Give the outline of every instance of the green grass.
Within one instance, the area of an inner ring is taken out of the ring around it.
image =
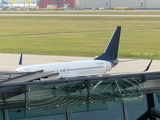
[[[19,16],[21,17],[13,16],[0,16],[0,53],[13,53],[36,54],[49,55],[84,56],[96,56],[101,54],[104,50],[113,32],[117,26],[122,26],[121,38],[119,52],[119,58],[139,58],[160,59],[160,17],[86,17],[67,17],[43,16],[31,17]],[[157,15],[159,12],[150,11]],[[117,14],[121,13],[118,10]],[[124,14],[124,10],[123,12],[120,14]],[[128,11],[125,12],[128,14]],[[141,14],[141,12],[138,13]]]

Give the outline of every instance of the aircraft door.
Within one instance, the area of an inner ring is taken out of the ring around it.
[[[30,71],[27,67],[25,70],[26,72],[30,72]]]

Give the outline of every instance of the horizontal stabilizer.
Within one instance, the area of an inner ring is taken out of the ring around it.
[[[126,62],[138,60],[143,60],[141,59],[130,59],[126,60],[120,60],[116,62]]]

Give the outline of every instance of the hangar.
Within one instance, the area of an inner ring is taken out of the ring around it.
[[[66,79],[43,81],[43,78],[48,78],[57,74],[47,73],[42,72],[44,71],[30,72],[6,72],[0,71],[0,120],[45,120],[43,119],[52,120],[86,120],[90,119],[95,120],[99,119],[104,120],[142,120],[146,119],[153,120],[160,118],[160,72],[147,72],[143,73],[123,74],[116,74],[104,76]]]
[[[158,0],[41,0],[37,3],[40,8],[46,8],[48,4],[49,5],[53,5],[59,7],[66,7],[67,5],[67,8],[84,9],[94,9],[92,8],[99,9],[114,9],[116,7],[130,7],[136,9],[160,9],[160,1]]]
[[[158,0],[76,0],[76,7],[77,9],[81,8],[82,10],[82,8],[87,9],[97,8],[97,9],[101,8],[108,9],[114,9],[116,7],[133,7],[135,9],[160,9],[160,1]]]
[[[51,7],[55,7],[60,8],[60,7],[68,9],[94,9],[92,8],[99,9],[101,8],[106,9],[114,9],[116,7],[130,7],[136,9],[160,9],[160,1],[158,0],[37,0],[39,1],[34,0],[30,0],[31,3],[38,4],[36,5],[40,7],[38,8],[47,8],[48,4],[50,8]],[[17,0],[8,0],[6,1],[10,4],[12,3],[21,4],[28,4],[28,2],[21,1]],[[1,0],[0,2],[2,6],[3,4],[3,2],[1,2],[6,0]],[[26,1],[28,0],[24,0]]]

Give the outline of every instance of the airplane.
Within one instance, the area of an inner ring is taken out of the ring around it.
[[[36,4],[32,4],[34,3],[30,2],[30,0],[25,0],[25,3],[26,1],[25,7],[31,7],[29,8],[35,7],[38,5]]]
[[[37,5],[38,4],[34,4],[29,0],[25,0],[26,2],[25,6],[26,4],[27,6],[28,7],[36,7]]]
[[[36,4],[19,4],[12,0],[12,4],[7,2],[6,0],[2,0],[2,4],[5,6],[12,7],[36,7],[38,5]],[[27,3],[29,2],[27,1],[26,1]]]
[[[12,7],[24,7],[24,4],[16,4],[18,3],[14,4],[16,3],[12,4],[8,3],[6,0],[2,0],[2,4],[5,6]]]
[[[109,71],[119,63],[119,61],[117,58],[119,45],[121,30],[121,26],[117,26],[117,27],[110,40],[110,41],[103,54],[99,56],[92,60],[75,61],[69,62],[56,63],[42,64],[33,65],[25,66],[22,63],[22,53],[19,60],[19,64],[21,67],[14,70],[14,71],[21,72],[32,72],[39,71],[43,70],[44,72],[57,73],[58,73],[57,79],[62,78],[82,77],[87,76],[97,75],[101,75],[106,74],[106,71]]]

